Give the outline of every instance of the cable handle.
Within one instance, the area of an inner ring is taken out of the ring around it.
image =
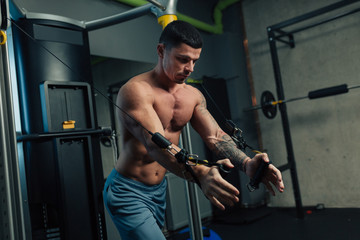
[[[154,133],[149,132],[152,136],[152,138],[151,138],[154,143],[158,146],[163,149],[168,149],[171,145],[172,143],[162,135],[158,132]]]
[[[271,163],[272,162],[268,162],[262,161],[259,166],[253,177],[247,185],[248,190],[251,192],[252,192],[259,188],[259,184],[261,183],[262,179],[264,176],[268,167]]]

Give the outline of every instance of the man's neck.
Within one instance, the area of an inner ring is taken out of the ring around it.
[[[172,93],[176,91],[180,88],[183,87],[184,83],[182,84],[177,83],[170,80],[163,71],[159,70],[162,68],[156,67],[151,71],[151,75],[152,79],[156,85],[157,86],[169,92],[170,93]]]

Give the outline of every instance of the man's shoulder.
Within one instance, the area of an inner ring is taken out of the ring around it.
[[[131,104],[139,103],[152,102],[154,99],[154,95],[153,90],[149,83],[137,77],[133,77],[125,84],[121,87],[118,94],[117,101],[125,103],[133,103]]]
[[[196,93],[199,91],[197,88],[189,84],[185,83],[184,85],[184,89],[191,92]]]
[[[203,96],[200,90],[193,86],[188,84],[187,83],[184,87],[184,88],[197,98],[200,98],[200,100]]]
[[[143,93],[152,89],[151,85],[144,74],[140,74],[128,80],[123,86],[123,91],[129,92],[139,93]]]

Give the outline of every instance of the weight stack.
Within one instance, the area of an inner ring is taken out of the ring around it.
[[[101,159],[99,137],[96,133],[98,129],[92,95],[91,85],[92,81],[90,55],[87,31],[77,21],[58,16],[39,14],[31,14],[31,18],[19,19],[13,26],[15,58],[19,90],[22,128],[23,146],[29,209],[31,222],[32,239],[106,239],[105,221],[102,194],[104,180]]]

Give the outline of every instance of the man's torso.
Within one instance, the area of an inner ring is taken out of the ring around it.
[[[151,87],[151,93],[154,97],[153,107],[159,118],[163,127],[165,137],[174,144],[178,145],[179,141],[179,137],[182,129],[190,120],[193,114],[195,108],[198,102],[196,91],[193,87],[183,84],[182,84],[177,87],[175,91],[170,92],[158,87]],[[116,170],[125,176],[149,185],[157,184],[161,182],[167,170],[159,164],[156,160],[149,157],[143,144],[134,137],[126,128],[122,128],[121,139],[120,155],[116,165]]]

